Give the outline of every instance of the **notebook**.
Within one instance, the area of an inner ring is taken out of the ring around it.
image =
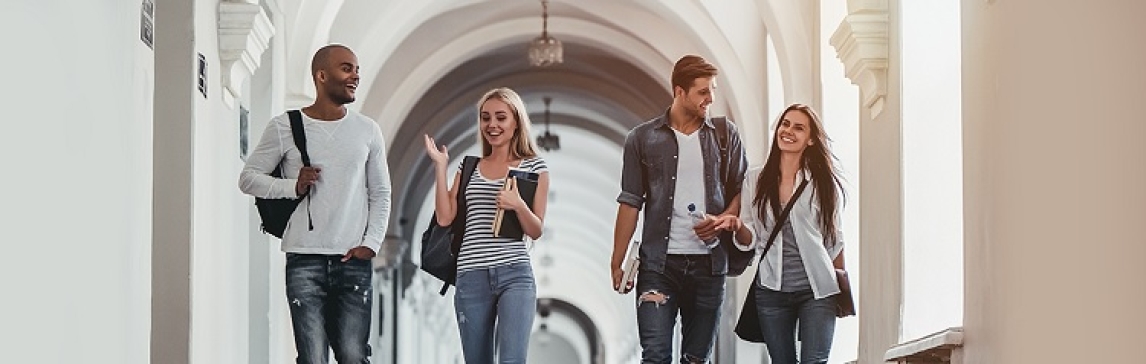
[[[517,191],[528,207],[532,210],[534,198],[536,193],[538,174],[524,169],[514,168],[510,168],[507,175],[504,189],[508,189],[512,184],[516,184]],[[495,214],[494,223],[494,236],[501,237],[520,239],[524,238],[524,232],[522,228],[515,212],[505,210],[498,208]]]

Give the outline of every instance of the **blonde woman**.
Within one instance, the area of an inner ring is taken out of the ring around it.
[[[440,226],[449,226],[455,218],[464,218],[465,229],[457,264],[455,307],[465,361],[469,363],[493,363],[496,354],[499,363],[525,363],[536,303],[536,286],[526,244],[522,239],[496,237],[492,231],[496,209],[500,208],[514,211],[525,235],[534,240],[541,236],[549,181],[546,163],[538,155],[530,137],[530,120],[519,95],[509,88],[498,88],[485,93],[478,102],[478,132],[483,154],[472,176],[455,175],[452,186],[459,186],[460,178],[470,178],[466,190],[447,189],[447,173],[449,157],[445,146],[438,147],[431,137],[425,135],[425,149],[435,168],[435,212]],[[503,191],[505,179],[511,167],[528,170],[539,175],[535,198],[531,210],[514,187]],[[464,193],[467,216],[457,216],[457,193]]]

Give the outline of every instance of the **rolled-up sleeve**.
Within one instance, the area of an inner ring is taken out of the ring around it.
[[[738,238],[737,244],[732,244],[742,251],[750,251],[758,246],[758,240],[759,232],[764,231],[762,222],[753,203],[755,187],[755,178],[744,178],[741,191],[748,191],[748,195],[741,195],[740,211],[740,215],[743,225],[750,233],[751,238],[748,244],[742,245]]]
[[[626,137],[623,153],[621,180],[621,192],[617,198],[617,202],[631,206],[639,210],[643,207],[645,200],[647,184],[647,178],[645,169],[642,160],[641,152],[638,146],[638,129],[633,129]]]
[[[837,209],[837,212],[835,216],[835,220],[836,232],[835,231],[836,240],[832,244],[828,245],[827,251],[830,258],[834,260],[843,250],[844,248],[843,232],[841,228],[842,220],[840,216],[842,213],[842,209]]]

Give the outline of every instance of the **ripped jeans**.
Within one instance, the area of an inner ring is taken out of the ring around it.
[[[339,255],[323,255],[286,253],[286,288],[299,364],[328,364],[328,354],[332,348],[337,362],[341,364],[355,364],[368,363],[371,350],[368,343],[371,319],[373,266],[369,260],[352,259],[344,263]]]
[[[637,317],[640,341],[642,348],[642,363],[654,363],[667,364],[672,362],[674,328],[679,311],[682,326],[681,363],[707,363],[715,340],[725,288],[725,275],[713,276],[711,272],[711,258],[707,255],[667,255],[663,272],[640,270],[635,289],[637,293]]]

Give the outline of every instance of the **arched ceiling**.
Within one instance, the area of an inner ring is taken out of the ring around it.
[[[532,130],[535,135],[544,130],[544,96],[553,97],[551,123],[586,130],[619,146],[628,129],[661,112],[671,99],[666,89],[655,80],[632,66],[600,50],[575,43],[567,43],[566,48],[567,57],[578,57],[578,61],[547,68],[531,68],[524,56],[524,45],[502,47],[466,62],[437,80],[417,102],[392,138],[389,156],[394,185],[409,186],[394,201],[404,216],[415,214],[433,181],[432,166],[425,156],[422,134],[429,134],[453,151],[462,151],[476,144],[476,101],[486,91],[494,87],[509,86],[523,96],[534,124]],[[616,189],[619,171],[607,171],[612,178],[593,180],[572,176],[606,191]],[[577,145],[566,143],[565,150],[578,149]],[[402,196],[415,196],[413,200],[404,200]]]
[[[620,144],[629,128],[664,111],[671,101],[668,79],[674,60],[685,54],[701,54],[721,68],[715,113],[732,116],[746,135],[767,135],[766,82],[763,39],[766,27],[775,39],[787,98],[798,99],[815,92],[810,37],[809,4],[792,5],[790,0],[661,1],[550,0],[549,32],[565,44],[565,64],[547,68],[531,68],[526,61],[526,44],[540,33],[540,4],[534,0],[382,1],[372,0],[275,0],[283,10],[286,60],[286,105],[292,107],[303,105],[314,97],[307,70],[312,51],[328,43],[348,44],[358,54],[362,77],[355,108],[378,121],[387,139],[389,163],[395,190],[390,235],[412,243],[429,216],[427,199],[432,169],[424,155],[421,134],[429,134],[450,148],[452,158],[474,149],[477,98],[491,87],[508,86],[521,93],[533,120],[534,135],[544,130],[542,96],[553,97],[551,122],[562,143],[562,150],[542,154],[551,167],[553,193],[544,236],[533,253],[539,280],[538,296],[561,299],[584,310],[599,325],[605,342],[625,348],[636,345],[630,336],[635,330],[632,297],[609,292],[607,263],[612,249],[612,229],[620,171]],[[750,153],[765,143],[745,140]],[[553,262],[541,267],[538,256],[550,256]],[[622,359],[621,351],[610,352],[611,362]],[[761,29],[745,35],[744,29]]]
[[[531,0],[501,1],[462,0],[445,2],[384,2],[361,0],[328,1],[310,0],[282,0],[289,20],[295,20],[288,55],[291,68],[305,69],[310,50],[330,42],[348,44],[358,52],[363,65],[363,74],[376,77],[375,81],[364,80],[358,94],[369,99],[360,103],[364,111],[380,120],[399,120],[424,91],[426,80],[433,80],[465,61],[498,47],[524,44],[539,33],[539,4]],[[553,1],[550,5],[550,32],[560,40],[584,43],[607,51],[661,80],[667,79],[667,72],[676,58],[687,53],[705,54],[722,68],[722,77],[727,88],[727,113],[751,120],[759,120],[763,104],[757,86],[762,84],[758,76],[745,70],[760,68],[755,59],[746,64],[726,34],[737,34],[722,12],[719,22],[708,8],[741,9],[739,17],[758,23],[776,19],[755,15],[766,14],[774,1],[739,0],[729,6],[689,1],[650,2],[626,2],[599,0]],[[307,78],[288,76],[288,94],[305,96],[310,91]],[[376,101],[369,93],[377,86],[405,91]]]
[[[712,112],[732,116],[747,136],[767,136],[767,115],[764,37],[770,34],[774,38],[786,102],[817,103],[818,85],[815,42],[816,16],[812,3],[776,0],[664,1],[550,0],[549,31],[565,43],[576,43],[604,51],[665,85],[673,60],[686,53],[703,54],[721,68],[720,91]],[[502,47],[522,47],[540,32],[540,2],[532,0],[377,1],[368,0],[264,0],[276,2],[282,10],[285,24],[287,66],[286,107],[304,106],[314,95],[306,71],[311,51],[331,42],[349,45],[358,53],[364,77],[358,91],[360,99],[354,106],[379,121],[387,138],[394,138],[399,127],[433,82],[462,64]],[[765,141],[745,144],[749,155],[763,154]],[[570,53],[566,63],[579,59]]]

